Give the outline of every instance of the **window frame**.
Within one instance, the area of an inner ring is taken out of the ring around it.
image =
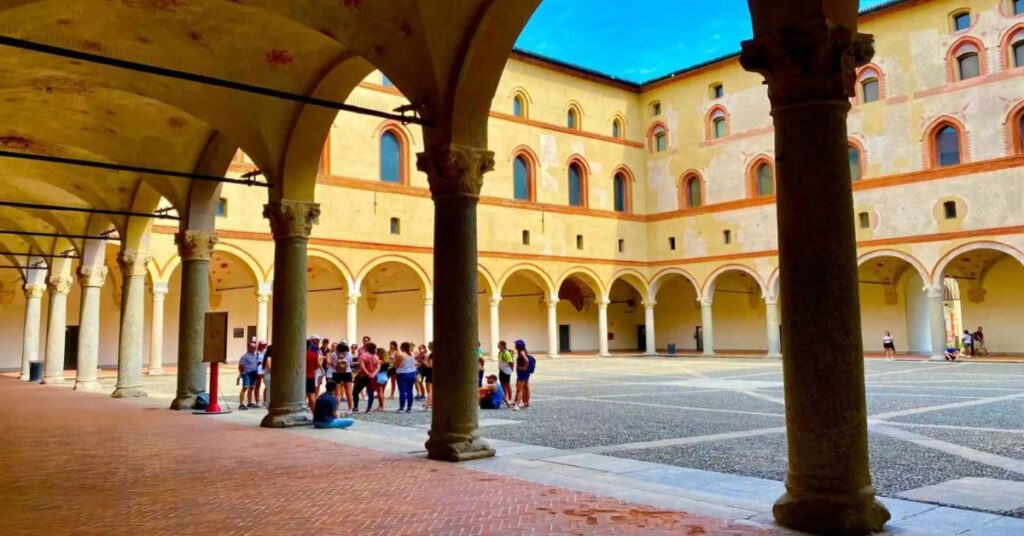
[[[583,115],[581,107],[576,103],[574,102],[569,104],[566,110],[566,117],[565,128],[575,131],[582,131],[583,127],[582,123],[583,119]]]
[[[709,100],[717,100],[722,98],[725,96],[724,89],[724,84],[721,82],[714,82],[709,85]]]
[[[1024,61],[1017,65],[1014,47],[1022,47],[1021,50],[1024,51],[1024,23],[1018,23],[1005,32],[1000,43],[1000,56],[1001,66],[1003,70],[1014,70],[1024,68]],[[1022,52],[1022,60],[1024,60],[1024,52]]]
[[[857,103],[862,105],[882,101],[887,97],[885,79],[882,69],[878,65],[871,63],[860,68],[857,73],[857,81],[855,89]],[[876,79],[878,86],[878,99],[871,101],[865,100],[864,84],[872,79]]]
[[[633,184],[635,180],[635,176],[629,168],[624,165],[618,165],[612,173],[613,191],[613,211],[620,214],[633,214]],[[620,176],[622,178],[623,210],[618,210],[616,203],[615,188]]]
[[[649,103],[648,107],[649,113],[651,117],[660,117],[662,114],[661,104],[660,100],[654,100]]]
[[[539,160],[534,152],[530,148],[525,145],[521,145],[513,150],[510,161],[512,165],[512,200],[524,203],[531,203],[536,202],[537,196],[536,179]],[[516,162],[519,158],[523,160],[525,164],[527,175],[527,199],[518,199],[516,196],[516,174],[515,176]]]
[[[933,120],[926,130],[924,139],[926,155],[925,160],[929,169],[945,168],[964,164],[969,162],[969,140],[968,133],[963,124],[956,118],[949,116],[942,116]],[[938,148],[938,136],[946,126],[952,127],[957,134],[958,152],[959,161],[954,164],[940,165],[940,156]]]
[[[679,197],[679,209],[694,209],[703,206],[705,200],[704,183],[703,178],[700,173],[694,170],[690,170],[683,173],[679,185],[680,190]],[[691,190],[691,184],[695,184],[698,192],[698,198],[695,204]]]
[[[947,82],[952,83],[968,82],[972,80],[983,78],[988,75],[987,55],[988,53],[984,43],[978,39],[970,36],[963,36],[952,44],[947,51],[946,60]],[[974,52],[977,56],[978,68],[978,75],[968,78],[962,78],[961,64],[960,61],[963,56]]]
[[[965,32],[971,29],[974,23],[974,18],[970,10],[971,9],[963,8],[950,13],[949,17],[950,29],[951,33],[956,33]],[[967,16],[967,25],[963,28],[958,28],[958,22],[962,16]]]
[[[727,109],[721,105],[715,105],[709,109],[705,117],[705,140],[712,142],[726,138],[730,133],[730,117]],[[716,127],[716,122],[722,125],[722,132],[719,137]]]
[[[647,132],[648,153],[655,154],[668,152],[670,143],[670,133],[666,124],[662,121],[657,121],[652,123]],[[660,151],[658,150],[657,139],[659,134],[664,136],[664,148]]]
[[[852,150],[857,156],[859,175],[856,177],[853,176],[852,165],[851,168],[851,182],[858,182],[865,179],[866,161],[866,154],[863,146],[858,139],[850,138],[848,141],[848,161]]]
[[[377,137],[378,171],[378,181],[389,184],[400,185],[409,185],[409,147],[408,138],[400,127],[395,124],[385,124],[380,129]],[[383,140],[389,134],[395,138],[398,146],[398,181],[385,180],[384,175]]]
[[[567,189],[567,205],[576,208],[589,208],[589,179],[590,171],[588,163],[581,156],[574,155],[568,159],[565,174]],[[578,170],[579,182],[579,204],[572,204],[571,171],[574,167]]]
[[[752,160],[748,166],[747,173],[748,197],[757,199],[760,198],[770,198],[775,196],[777,191],[777,182],[776,169],[774,159],[766,155],[759,155]],[[765,164],[771,172],[772,190],[770,194],[761,194],[759,172]]]
[[[625,139],[625,124],[621,117],[617,116],[612,119],[612,129],[611,134],[612,138],[617,139]]]

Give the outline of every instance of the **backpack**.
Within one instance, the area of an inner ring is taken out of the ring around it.
[[[527,354],[528,361],[528,365],[527,372],[532,375],[536,369],[536,361],[535,357],[530,354]]]

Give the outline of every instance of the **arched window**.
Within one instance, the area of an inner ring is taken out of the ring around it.
[[[526,157],[520,155],[515,157],[513,166],[514,172],[514,199],[526,201],[531,200],[531,167]]]
[[[848,147],[848,155],[851,179],[854,181],[858,181],[862,179],[861,156],[859,148],[851,143]]]
[[[617,212],[624,213],[628,212],[628,179],[623,172],[615,173],[613,180],[614,200],[614,210]]]
[[[583,170],[578,163],[574,162],[570,164],[568,171],[568,180],[569,206],[583,207],[585,203],[585,186]]]
[[[959,11],[951,15],[951,22],[952,30],[955,32],[963,31],[969,29],[971,25],[971,16],[969,11],[965,10],[963,11]]]
[[[667,150],[667,134],[663,131],[659,131],[654,133],[654,151],[659,153]]]
[[[1016,32],[1009,40],[1009,48],[1008,52],[1011,68],[1020,68],[1024,67],[1024,28]],[[1024,2],[1024,0],[1019,1]]]
[[[683,191],[684,201],[683,206],[687,208],[694,208],[702,206],[702,186],[700,177],[694,174],[685,176],[683,183]]]
[[[755,195],[758,197],[764,197],[774,195],[774,170],[769,162],[763,161],[755,165],[754,169]]]
[[[934,139],[935,162],[939,167],[961,164],[961,153],[960,132],[956,127],[950,124],[945,124],[935,130]]]
[[[403,177],[404,160],[405,152],[403,141],[394,130],[388,129],[383,132],[380,138],[380,180],[384,182],[400,184],[404,182]]]
[[[579,111],[575,107],[571,107],[567,110],[566,123],[567,127],[571,129],[578,130],[580,129],[580,122]]]
[[[956,58],[957,71],[959,80],[965,80],[980,76],[980,58],[977,51],[962,51]]]
[[[1016,124],[1017,150],[1019,154],[1024,154],[1024,110],[1018,113]]]
[[[618,139],[623,138],[623,125],[621,119],[615,118],[612,123],[612,137]]]
[[[521,95],[517,95],[513,97],[512,108],[512,112],[513,116],[518,117],[525,117],[525,107],[523,99]]]
[[[725,113],[721,110],[717,110],[712,113],[711,117],[710,132],[712,139],[718,139],[727,135],[727,121]]]
[[[860,103],[865,104],[877,101],[882,98],[882,85],[880,73],[872,65],[863,69],[858,77],[860,94]]]

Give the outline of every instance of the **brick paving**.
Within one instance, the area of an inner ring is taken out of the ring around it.
[[[227,535],[256,534],[580,534],[771,534],[765,530],[620,501],[470,470],[455,465],[349,447],[281,431],[246,427],[52,386],[38,386],[0,377],[0,534],[186,534],[202,532]]]

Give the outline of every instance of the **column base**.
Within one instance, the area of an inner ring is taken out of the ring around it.
[[[140,398],[147,397],[148,393],[140,387],[117,387],[111,395],[112,398]]]
[[[171,402],[170,409],[182,411],[190,411],[196,408],[197,395],[188,395],[184,396],[178,396]]]
[[[599,357],[611,357],[611,354],[607,352],[605,353],[600,353],[599,351],[598,356]]]
[[[65,383],[65,376],[51,376],[49,377],[44,377],[40,383],[50,385],[61,385]]]
[[[777,360],[782,358],[782,354],[780,353],[769,353],[764,356],[768,359],[775,359]]]
[[[18,378],[20,381],[28,381],[31,379],[30,378],[29,374],[25,373],[23,373],[19,375]]]
[[[704,351],[701,355],[704,357],[717,357],[717,355],[713,352]]]
[[[98,381],[93,380],[87,381],[76,382],[72,390],[88,392],[93,392],[101,390],[102,388],[101,384]]]
[[[261,421],[260,426],[271,428],[283,428],[312,425],[312,415],[303,409],[293,410],[281,409],[271,410]]]
[[[852,496],[839,494],[833,495],[824,495],[820,493],[809,493],[810,496],[797,498],[788,491],[778,499],[773,508],[774,519],[781,525],[788,528],[814,534],[859,535],[880,531],[891,516],[886,507],[874,498],[873,490],[870,486]]]
[[[424,443],[428,453],[428,458],[440,461],[461,462],[492,457],[497,453],[488,443],[479,437],[461,441],[450,438],[441,437],[435,438],[432,432],[431,437]]]
[[[928,361],[946,361],[946,357],[945,354],[939,354],[937,355],[933,355],[928,358]]]
[[[552,359],[557,359],[561,356],[560,355],[556,353],[557,354],[547,354],[547,358]]]
[[[165,374],[165,373],[164,369],[160,368],[149,368],[146,373],[148,375],[160,375]]]

